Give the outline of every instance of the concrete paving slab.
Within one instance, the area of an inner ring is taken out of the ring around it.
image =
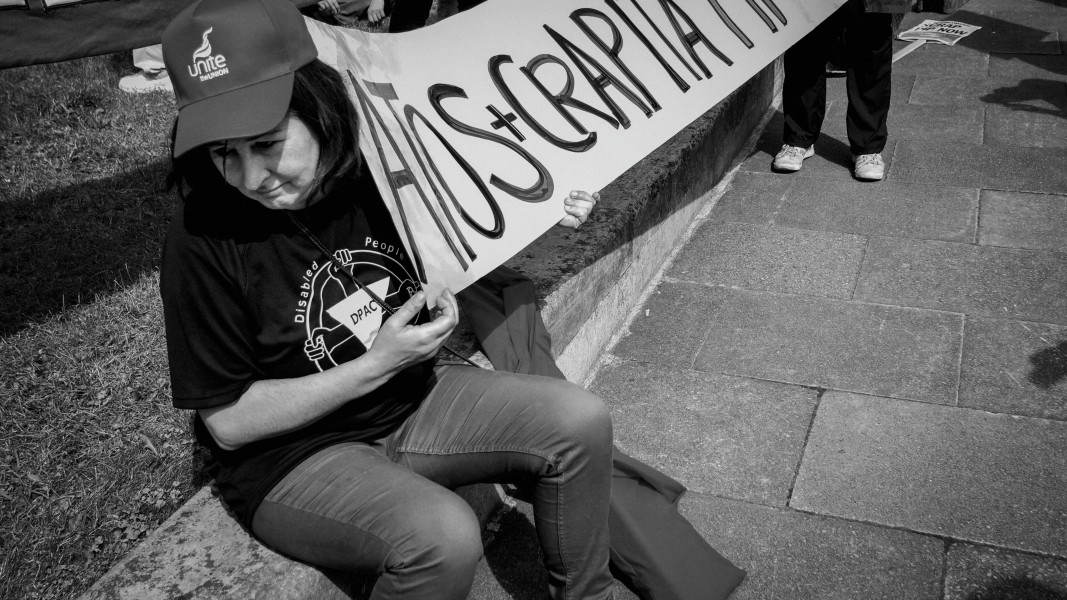
[[[911,52],[892,65],[892,76],[896,78],[903,75],[982,77],[988,74],[990,56],[988,52],[959,45],[950,46],[934,43],[927,43],[920,48]],[[907,46],[910,42],[895,41],[894,46],[895,51]]]
[[[909,100],[909,104],[966,108],[980,108],[988,106],[1001,106],[1036,112],[1061,113],[1067,105],[1067,90],[1061,82],[1038,78],[1014,79],[983,77],[953,77],[918,75]]]
[[[681,510],[713,546],[737,565],[747,570],[747,577],[731,596],[729,600],[939,600],[944,547],[940,540],[922,535],[696,494],[690,494],[682,498]]]
[[[1012,35],[1013,31],[1004,29],[1000,24],[1005,23],[1018,27],[1021,35],[1016,37],[1036,38],[1041,36],[1041,32],[1055,32],[1059,34],[1059,38],[1062,42],[1067,31],[1067,10],[1053,11],[1044,9],[1021,10],[1013,8],[1008,10],[992,11],[977,11],[982,17],[986,17],[997,22],[1000,30],[999,35]]]
[[[1067,597],[1067,561],[1001,549],[961,543],[951,545],[947,554],[944,600],[1061,600]]]
[[[1067,423],[829,391],[820,402],[790,504],[795,509],[876,523],[963,540],[1067,557],[1067,508],[1061,491],[1067,488]]]
[[[734,176],[728,189],[718,200],[710,213],[709,219],[759,224],[770,224],[783,201],[785,193],[798,179],[767,173],[738,172]]]
[[[941,13],[934,13],[929,11],[925,13],[912,11],[903,14],[900,23],[897,28],[897,31],[904,31],[915,26],[929,18],[936,18]]]
[[[854,297],[863,301],[952,311],[974,315],[1067,324],[1067,254],[932,241],[874,237],[870,241]]]
[[[665,275],[679,280],[731,287],[839,298],[850,298],[867,241],[866,237],[847,234],[708,220],[700,227],[676,257]]]
[[[995,54],[990,56],[989,71],[989,76],[996,78],[1011,78],[1024,79],[1031,78],[1061,81],[1067,78],[1067,55],[1063,54],[1053,55],[1023,55],[1007,54],[999,55]]]
[[[974,241],[977,226],[979,190],[975,189],[912,184],[885,184],[872,186],[862,182],[825,182],[809,179],[799,179],[785,192],[785,197],[772,222],[781,226],[868,235],[878,235],[964,242]]]
[[[888,128],[890,139],[935,139],[945,141],[980,144],[984,142],[985,109],[980,107],[960,107],[933,105],[900,104],[892,106],[888,118]],[[845,139],[845,123],[847,104],[843,102],[834,102],[827,110],[824,128],[828,131]]]
[[[964,9],[953,14],[951,19],[982,27],[959,42],[967,47],[992,53],[1047,54],[1059,54],[1059,35],[1054,23],[1042,25],[1020,21],[1013,13],[1033,12],[1020,10],[1016,7],[1003,11],[981,11],[968,5]],[[1042,12],[1047,17],[1052,16],[1045,6]]]
[[[679,480],[691,490],[776,506],[786,505],[816,403],[817,391],[809,388],[666,367],[628,360],[617,359],[601,369],[590,389],[606,400],[611,408],[616,442],[622,450]]]
[[[903,73],[897,73],[892,76],[891,86],[891,105],[902,105],[907,103],[914,88],[916,79],[916,75],[905,72]],[[846,94],[842,93],[838,98],[842,100],[846,100]]]
[[[612,351],[617,356],[665,365],[690,368],[705,339],[708,322],[714,318],[721,305],[729,297],[729,290],[690,283],[666,281],[658,285],[630,324],[628,330]]]
[[[965,324],[965,330],[958,405],[995,412],[1067,421],[1067,342],[1067,327],[1048,324],[1000,319],[969,318]]]
[[[975,144],[983,143],[984,116],[982,108],[972,108],[912,105],[911,104],[892,107],[888,117],[888,126],[889,135],[897,139],[933,139]]]
[[[700,370],[804,385],[955,405],[962,332],[962,316],[955,314],[816,298],[735,291],[710,321],[706,341],[694,364]]]
[[[1024,110],[995,106],[990,106],[985,113],[985,144],[1006,145],[1045,148],[1067,148],[1067,111]]]
[[[973,187],[1014,191],[1023,191],[1067,194],[1067,150],[1050,148],[1027,148],[1007,146],[992,146],[911,140],[901,140],[897,145],[894,157],[894,165],[887,175],[887,181],[924,183],[935,182],[945,186]]]
[[[1067,220],[1067,195],[1037,194],[983,190],[980,197],[980,211],[978,239],[979,244],[985,245],[1067,252],[1067,229],[1063,228]]]

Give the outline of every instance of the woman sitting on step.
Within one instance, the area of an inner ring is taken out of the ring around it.
[[[533,490],[532,505],[552,598],[575,600],[610,599],[608,504],[611,485],[612,427],[602,400],[565,380],[438,363],[434,357],[457,325],[457,301],[447,289],[430,308],[377,188],[360,167],[356,113],[338,73],[321,62],[299,12],[287,0],[199,0],[178,15],[164,34],[164,57],[172,74],[179,111],[172,139],[174,174],[184,200],[167,236],[160,278],[175,406],[196,411],[196,435],[213,453],[213,475],[226,502],[259,540],[283,553],[314,565],[377,577],[371,598],[465,600],[482,552],[479,523],[470,507],[450,489],[475,482],[517,482]],[[566,200],[566,225],[584,223],[598,196],[576,191]],[[332,315],[364,315],[350,328]]]

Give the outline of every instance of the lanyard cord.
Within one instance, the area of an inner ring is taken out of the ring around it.
[[[365,285],[347,268],[336,257],[314,233],[290,211],[286,210],[285,214],[298,230],[324,255],[329,259],[336,269],[346,274],[349,278],[359,289],[363,291],[387,313],[391,316],[395,313],[394,309],[384,302],[375,292]],[[450,347],[443,344],[443,348],[466,363],[474,367],[479,368],[479,366]]]

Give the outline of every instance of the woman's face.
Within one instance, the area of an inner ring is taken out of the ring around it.
[[[315,189],[320,147],[318,141],[308,127],[296,116],[288,115],[274,129],[257,136],[227,140],[210,144],[208,150],[213,162],[228,184],[238,189],[241,193],[270,209],[295,210],[307,207],[311,193]]]

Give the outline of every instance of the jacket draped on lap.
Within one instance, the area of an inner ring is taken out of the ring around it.
[[[745,577],[745,571],[737,567],[711,547],[678,511],[677,503],[686,488],[671,477],[625,454],[614,447],[612,493],[609,507],[611,568],[613,575],[643,600],[721,600],[727,598]],[[531,279],[502,265],[458,294],[459,303],[486,355],[497,370],[565,378],[553,359],[549,334],[537,310],[535,289]]]

